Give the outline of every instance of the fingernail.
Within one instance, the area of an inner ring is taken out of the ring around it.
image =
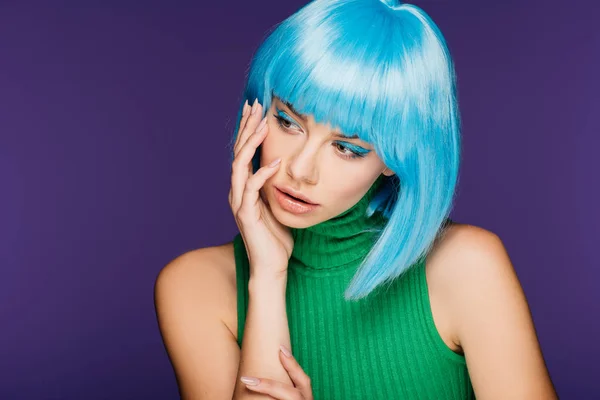
[[[263,130],[266,124],[267,117],[265,116],[261,121],[256,130],[257,133],[262,133]]]
[[[240,379],[243,383],[254,386],[259,384],[259,380],[256,378],[255,378],[243,376]]]
[[[243,106],[243,110],[242,115],[245,116],[246,116],[246,115],[248,111],[248,100],[246,99],[244,104]]]
[[[286,346],[282,345],[281,344],[280,348],[283,353],[286,357],[290,357],[292,356],[291,352]]]
[[[255,113],[257,109],[257,104],[258,100],[256,97],[255,100],[252,106],[251,110],[251,114],[255,114]]]
[[[273,167],[277,165],[281,160],[281,158],[279,158],[273,161],[267,166],[272,167]],[[284,353],[285,355],[285,352]]]

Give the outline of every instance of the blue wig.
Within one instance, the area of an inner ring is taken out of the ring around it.
[[[347,135],[355,134],[373,146],[378,156],[395,175],[387,177],[368,207],[367,216],[379,211],[387,220],[376,242],[357,271],[345,293],[345,300],[356,300],[366,296],[378,286],[390,283],[429,253],[435,240],[441,233],[453,205],[458,176],[460,156],[460,123],[456,95],[454,67],[445,40],[436,25],[425,12],[416,6],[392,0],[314,0],[274,27],[256,51],[252,59],[237,119],[237,133],[244,101],[258,99],[265,111],[269,109],[273,95],[292,104],[301,114],[311,114],[317,123],[329,123]],[[260,165],[260,146],[252,162],[256,172]]]

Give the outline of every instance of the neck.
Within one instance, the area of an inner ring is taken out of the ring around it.
[[[380,175],[367,192],[355,205],[337,216],[325,221],[307,228],[291,228],[294,244],[290,265],[313,270],[328,270],[354,267],[365,257],[377,239],[386,222],[385,218],[378,213],[374,213],[370,218],[366,216],[367,207],[383,181],[384,176]]]

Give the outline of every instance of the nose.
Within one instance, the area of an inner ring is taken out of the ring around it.
[[[287,166],[287,174],[295,181],[299,181],[314,185],[318,180],[318,174],[316,166],[316,163],[318,155],[318,149],[311,149],[309,144],[307,143],[292,155]]]

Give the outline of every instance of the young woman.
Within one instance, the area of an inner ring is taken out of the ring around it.
[[[475,399],[556,399],[556,395],[543,359],[527,302],[505,248],[496,234],[475,226],[455,223],[448,218],[454,199],[460,160],[460,129],[453,65],[443,37],[433,21],[419,7],[390,0],[314,0],[278,25],[264,41],[253,57],[235,132],[229,201],[240,233],[229,244],[192,251],[173,260],[161,272],[156,283],[156,305],[161,332],[184,399]]]

